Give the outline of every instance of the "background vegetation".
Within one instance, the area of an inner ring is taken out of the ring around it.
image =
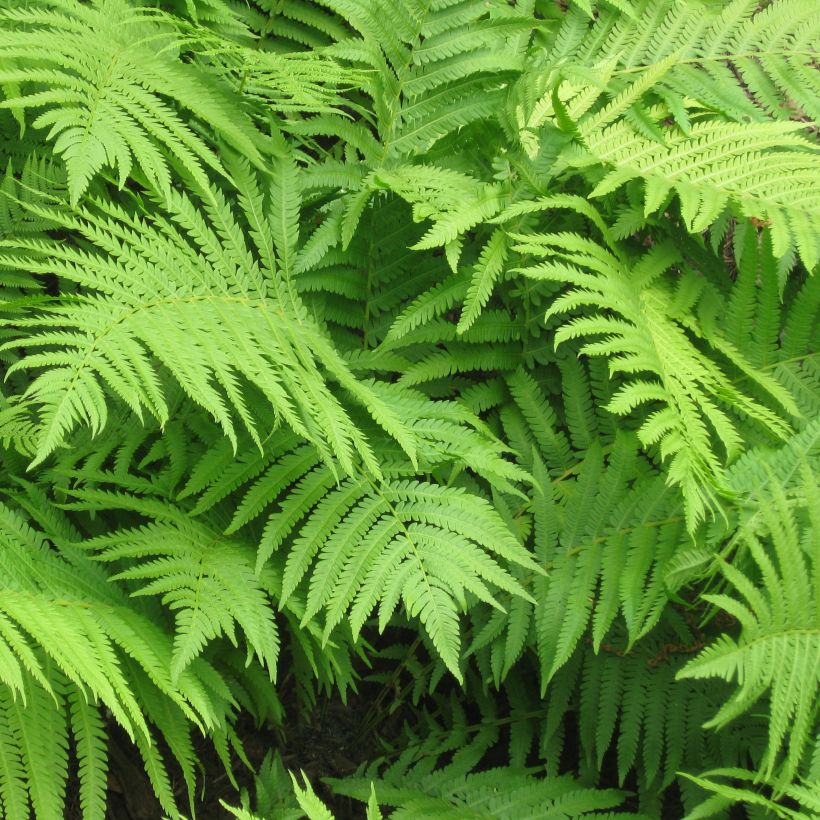
[[[817,357],[820,241],[820,17],[815,0],[156,0],[4,0],[0,14],[0,441],[0,803],[4,817],[299,817],[440,818],[820,817],[820,492],[820,362]]]

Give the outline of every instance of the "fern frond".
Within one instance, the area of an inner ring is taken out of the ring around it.
[[[599,452],[592,448],[578,469],[579,479],[566,487],[560,505],[548,489],[544,498],[533,502],[547,505],[549,512],[537,513],[554,522],[553,544],[544,543],[541,549],[549,575],[536,581],[535,631],[543,691],[559,669],[568,661],[581,638],[590,628],[593,647],[600,647],[619,613],[625,621],[629,647],[657,625],[668,594],[664,584],[664,569],[686,541],[685,526],[675,495],[660,478],[643,475],[632,438],[624,435],[616,440],[605,470]],[[536,530],[537,542],[548,538]]]
[[[611,312],[586,314],[565,323],[556,331],[556,345],[574,338],[597,338],[583,343],[581,354],[608,357],[612,374],[623,373],[626,379],[607,407],[618,415],[627,415],[640,405],[660,403],[661,407],[647,416],[638,433],[645,446],[658,445],[662,457],[669,460],[669,480],[680,485],[687,503],[687,522],[692,530],[713,505],[724,484],[723,467],[711,441],[714,435],[731,458],[739,452],[740,438],[730,417],[718,405],[717,401],[740,410],[782,438],[789,429],[776,414],[732,386],[715,356],[724,353],[746,373],[754,373],[758,382],[785,412],[798,412],[790,395],[767,375],[750,367],[741,354],[715,334],[707,334],[691,319],[681,322],[675,315],[675,293],[663,279],[663,272],[681,261],[670,245],[658,245],[631,268],[611,253],[577,237],[561,235],[518,236],[516,249],[546,252],[548,248],[569,263],[549,261],[521,271],[531,278],[566,282],[574,287],[556,300],[548,311],[548,317],[586,307]],[[696,345],[695,340],[708,342],[716,353],[709,359]],[[691,274],[685,273],[677,287],[683,291]],[[652,375],[649,379],[638,376],[642,371]],[[697,282],[690,283],[697,293]]]
[[[703,802],[698,808],[701,814],[710,810],[712,806],[740,804],[760,807],[772,815],[785,820],[799,820],[816,815],[820,810],[820,802],[818,798],[820,783],[813,781],[789,784],[784,787],[779,781],[764,783],[774,791],[771,795],[761,792],[759,774],[742,768],[721,768],[704,772],[700,776],[684,775],[693,782],[712,793],[712,797]]]
[[[32,124],[34,128],[49,128],[48,138],[54,141],[54,150],[66,161],[71,201],[75,204],[88,188],[91,179],[105,167],[115,169],[121,187],[131,175],[135,161],[150,184],[166,195],[171,190],[171,175],[165,150],[184,166],[201,184],[206,183],[205,168],[225,174],[220,160],[203,140],[173,108],[183,106],[248,157],[261,165],[261,157],[245,114],[211,78],[178,59],[173,32],[161,16],[132,7],[125,1],[100,0],[89,6],[72,0],[61,0],[5,10],[0,16],[0,44],[5,60],[0,76],[7,98],[0,106],[18,111],[34,110],[39,112]],[[12,87],[18,92],[9,97]]]
[[[645,214],[653,213],[663,206],[672,191],[680,197],[682,218],[691,232],[702,231],[718,218],[728,205],[737,215],[756,218],[770,223],[775,256],[782,256],[794,246],[808,268],[813,268],[820,257],[814,226],[820,214],[820,192],[817,182],[820,160],[810,142],[796,132],[803,128],[800,124],[770,123],[747,125],[740,134],[736,126],[707,121],[693,126],[690,134],[669,134],[665,144],[649,140],[622,122],[599,131],[584,131],[584,150],[564,155],[568,164],[583,164],[591,158],[612,169],[591,192],[591,196],[603,196],[635,178],[645,180]]]
[[[174,682],[209,642],[224,634],[235,646],[237,627],[247,643],[249,657],[255,655],[273,679],[279,648],[278,634],[268,595],[254,574],[252,553],[244,543],[225,537],[196,520],[188,519],[179,510],[154,502],[89,492],[78,497],[86,502],[133,510],[151,518],[151,523],[138,528],[118,531],[83,542],[84,549],[94,552],[99,561],[125,563],[113,577],[117,580],[137,582],[132,595],[161,597],[163,604],[174,613],[176,628],[170,671]]]
[[[397,479],[380,483],[349,478],[336,489],[330,489],[331,481],[320,473],[295,487],[292,496],[280,502],[283,512],[270,519],[268,530],[288,533],[293,525],[289,508],[298,506],[300,518],[310,512],[297,532],[286,561],[282,584],[282,603],[286,602],[313,565],[306,600],[305,621],[324,610],[326,638],[347,613],[354,635],[358,635],[373,610],[378,606],[380,627],[385,628],[400,598],[411,616],[420,618],[447,667],[460,679],[458,614],[467,592],[496,605],[493,587],[527,597],[523,589],[498,560],[536,569],[535,564],[487,502],[460,489],[445,487],[426,482]],[[281,540],[281,534],[275,536],[273,547]],[[318,496],[311,487],[325,490]]]
[[[16,410],[31,408],[39,415],[40,436],[34,463],[39,463],[57,448],[77,423],[85,423],[97,434],[106,426],[110,394],[125,402],[139,418],[145,410],[164,424],[169,411],[157,370],[160,362],[192,399],[212,415],[235,445],[235,416],[258,442],[257,421],[251,416],[241,384],[254,385],[292,429],[314,441],[327,456],[333,455],[349,471],[355,449],[371,469],[377,469],[368,445],[325,380],[320,367],[370,409],[374,417],[394,431],[412,453],[412,437],[382,396],[354,379],[341,357],[300,305],[281,273],[261,266],[251,257],[243,234],[226,202],[213,191],[205,216],[185,195],[174,195],[170,221],[161,214],[150,220],[111,205],[105,210],[82,209],[76,218],[54,208],[43,211],[87,238],[98,250],[92,252],[44,240],[5,242],[0,250],[1,265],[45,273],[56,273],[84,288],[84,295],[30,317],[12,320],[18,328],[34,328],[7,345],[43,349],[16,362],[15,369],[40,370]],[[259,231],[271,230],[264,218]]]
[[[220,676],[200,663],[181,674],[176,685],[170,680],[171,639],[161,628],[125,604],[125,597],[78,552],[67,546],[56,550],[14,510],[0,504],[0,538],[3,548],[3,603],[0,624],[2,676],[0,734],[0,796],[7,816],[28,816],[29,798],[36,816],[62,818],[68,765],[68,734],[70,730],[79,765],[80,801],[86,817],[103,817],[107,784],[106,734],[101,709],[107,711],[138,745],[147,743],[153,731],[148,722],[156,718],[161,732],[168,726],[145,705],[150,696],[158,700],[166,711],[176,710],[186,730],[190,723],[213,727],[225,723],[226,695]],[[173,797],[166,803],[169,814],[177,813]],[[217,688],[209,692],[198,675]],[[178,751],[169,732],[172,753]]]
[[[551,54],[552,60],[567,59],[573,67],[589,67],[615,58],[621,67],[614,74],[618,87],[677,52],[677,59],[654,92],[667,102],[688,97],[737,121],[762,118],[762,114],[783,119],[803,111],[813,120],[817,116],[816,97],[811,91],[819,86],[817,67],[811,60],[820,34],[811,2],[804,0],[778,0],[763,7],[748,0],[719,4],[697,1],[677,4],[671,0],[644,0],[628,10],[618,5],[619,13],[603,7],[593,23],[579,15],[566,15],[554,40]]]
[[[817,719],[817,694],[820,684],[820,632],[818,626],[816,550],[810,548],[816,541],[815,510],[810,506],[810,518],[805,528],[800,525],[782,490],[775,485],[772,505],[762,509],[761,530],[746,528],[741,533],[742,543],[751,559],[750,570],[754,569],[759,577],[756,581],[736,564],[722,563],[723,575],[740,597],[723,594],[709,594],[707,600],[736,617],[741,627],[740,636],[722,635],[681,671],[680,677],[738,679],[738,689],[710,721],[710,725],[721,726],[745,712],[764,695],[768,695],[770,703],[768,746],[760,768],[765,777],[772,777],[782,758],[782,778],[787,782],[796,774]],[[814,499],[817,494],[816,482],[809,475],[805,498]]]
[[[598,790],[582,786],[570,777],[539,778],[514,769],[499,768],[465,775],[456,766],[452,773],[443,767],[430,773],[422,772],[408,780],[407,776],[394,779],[388,774],[373,785],[381,803],[398,807],[390,817],[423,819],[464,817],[509,819],[536,814],[546,820],[560,820],[581,816],[600,817],[600,812],[620,806],[624,794],[614,789]],[[368,799],[370,781],[350,778],[332,781],[335,791],[355,797],[364,802]]]
[[[472,326],[479,313],[490,297],[495,280],[503,269],[507,253],[507,240],[505,234],[500,230],[496,230],[489,239],[478,259],[467,294],[462,315],[457,328],[458,332],[463,333]]]
[[[77,754],[79,770],[80,792],[79,798],[84,817],[90,820],[103,820],[105,816],[108,782],[107,774],[108,769],[105,726],[97,708],[88,704],[75,692],[69,695],[71,729]]]

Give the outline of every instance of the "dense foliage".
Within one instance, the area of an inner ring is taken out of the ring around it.
[[[820,293],[820,15],[814,0],[3,0],[0,16],[0,459],[0,806],[8,820],[106,816],[110,766],[118,748],[140,761],[165,816],[191,816],[209,799],[217,765],[236,786],[222,816],[325,818],[356,805],[367,818],[820,817],[820,360],[818,356]],[[370,701],[358,738],[357,770],[308,771],[290,754],[298,726],[329,704],[353,710],[358,691]],[[277,741],[264,761],[245,752],[255,732]]]

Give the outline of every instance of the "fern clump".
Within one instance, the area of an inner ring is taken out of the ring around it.
[[[144,801],[130,815],[180,818],[211,811],[241,818],[659,818],[818,817],[820,784],[820,491],[820,229],[820,17],[812,0],[510,0],[8,0],[0,18],[0,815],[17,818],[116,817],[118,801]]]

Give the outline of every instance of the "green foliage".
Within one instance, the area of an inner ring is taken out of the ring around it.
[[[173,21],[122,2],[103,0],[90,6],[73,0],[31,6],[14,4],[0,16],[0,48],[4,57],[0,80],[7,92],[3,107],[18,113],[30,110],[38,113],[30,122],[33,129],[49,129],[46,139],[54,141],[53,151],[65,161],[71,203],[76,204],[93,178],[104,166],[114,170],[122,188],[136,164],[147,182],[165,194],[171,189],[171,169],[162,148],[199,180],[206,180],[205,166],[224,173],[219,157],[174,107],[180,105],[212,126],[227,142],[257,161],[261,160],[240,108],[212,77],[181,61]]]
[[[193,816],[224,781],[236,792],[221,805],[236,818],[375,818],[816,817],[820,784],[820,489],[820,230],[820,20],[813,0],[572,0],[8,0],[0,11],[0,359],[0,815],[11,818],[105,817],[121,754],[138,762],[164,816]],[[300,759],[299,734],[337,709],[355,724],[341,765]]]
[[[704,598],[737,618],[742,630],[738,640],[724,635],[705,650],[681,672],[684,677],[721,677],[738,680],[739,688],[711,722],[715,725],[722,725],[745,711],[764,694],[769,693],[771,711],[764,773],[771,778],[781,752],[787,749],[784,771],[789,778],[796,773],[817,719],[817,691],[820,686],[820,634],[817,611],[818,579],[817,555],[818,511],[818,486],[812,478],[808,478],[802,496],[790,501],[781,487],[775,484],[772,503],[762,508],[758,526],[748,525],[741,530],[738,549],[747,549],[759,578],[755,579],[730,563],[723,561],[721,572],[745,601],[722,594],[711,594]],[[808,520],[802,527],[797,523],[793,504],[806,505]],[[771,549],[764,545],[765,535],[771,540]]]

